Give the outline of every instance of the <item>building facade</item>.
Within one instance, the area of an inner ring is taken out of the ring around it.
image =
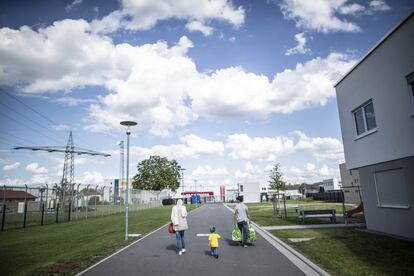
[[[371,230],[407,238],[414,239],[414,78],[414,11],[409,16],[394,28],[376,45],[335,85],[347,170],[358,169],[367,228]]]
[[[346,163],[343,163],[339,165],[339,166],[342,184],[342,189],[344,193],[345,204],[346,203],[360,203],[361,201],[360,186],[359,172],[357,169],[349,170],[346,167]]]

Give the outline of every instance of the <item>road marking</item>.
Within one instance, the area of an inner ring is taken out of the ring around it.
[[[200,233],[196,234],[197,237],[201,237],[208,236],[211,234],[205,234]]]

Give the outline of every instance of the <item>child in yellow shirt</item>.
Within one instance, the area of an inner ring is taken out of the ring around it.
[[[211,255],[217,259],[219,257],[218,252],[219,243],[218,241],[221,237],[220,235],[216,233],[216,229],[213,225],[213,227],[210,227],[210,233],[211,233],[208,238],[209,242],[209,245],[211,249]]]

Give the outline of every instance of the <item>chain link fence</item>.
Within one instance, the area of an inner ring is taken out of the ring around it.
[[[20,186],[0,186],[0,200],[1,204],[0,208],[1,232],[9,229],[24,228],[36,225],[41,225],[92,218],[96,217],[116,214],[125,212],[124,199],[125,192],[119,194],[114,192],[112,187],[107,186],[74,184],[71,188],[70,192],[62,197],[61,187],[57,185],[45,185],[40,187]],[[156,191],[137,190],[131,189],[129,193],[129,211],[132,212],[161,206],[160,192]]]

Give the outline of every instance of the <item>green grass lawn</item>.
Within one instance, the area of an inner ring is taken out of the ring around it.
[[[128,242],[124,242],[124,214],[115,214],[117,215],[106,216],[83,220],[40,226],[34,226],[24,229],[10,230],[0,233],[0,265],[2,275],[32,275],[73,274],[82,270],[126,245],[137,239],[132,237]],[[147,209],[137,212],[130,212],[129,219],[129,233],[138,233],[145,235],[169,221],[171,206]],[[196,206],[188,205],[188,210],[192,210]]]
[[[71,220],[79,220],[88,218],[92,218],[102,216],[111,215],[124,212],[125,209],[124,206],[104,205],[95,205],[90,204],[88,209],[90,209],[86,213],[86,208],[82,210],[74,211],[71,214]],[[21,213],[13,212],[7,212],[5,218],[4,229],[6,230],[19,228],[23,228],[24,215]],[[37,225],[41,225],[41,221],[42,213],[39,211],[28,211],[26,217],[26,227]],[[144,209],[156,207],[160,204],[152,202],[151,203],[147,203],[130,205],[129,210],[130,212],[139,211]],[[46,224],[56,223],[56,210],[49,211],[45,210],[44,215],[44,219],[43,223]],[[68,220],[68,210],[63,211],[61,208],[59,211],[59,222],[63,222]]]
[[[335,275],[413,275],[414,269],[414,243],[412,242],[399,240],[388,237],[372,234],[353,229],[345,229],[317,229],[272,231],[272,234],[280,238],[299,251],[320,265],[329,272]],[[299,243],[292,243],[287,238],[307,238],[314,237],[311,241]]]
[[[272,202],[264,202],[262,203],[248,203],[249,213],[252,220],[256,223],[262,226],[273,226],[294,225],[303,224],[299,219],[299,214],[292,208],[287,208],[287,219],[282,219],[274,214]],[[343,210],[342,203],[335,203],[319,201],[309,201],[293,200],[289,200],[285,203],[292,206],[297,205],[299,210],[324,209],[335,209],[337,214],[342,214]],[[329,219],[307,219],[305,224],[319,224],[330,223]],[[346,204],[344,209],[348,210],[356,207],[356,205]],[[229,204],[229,207],[234,208],[235,204]]]

